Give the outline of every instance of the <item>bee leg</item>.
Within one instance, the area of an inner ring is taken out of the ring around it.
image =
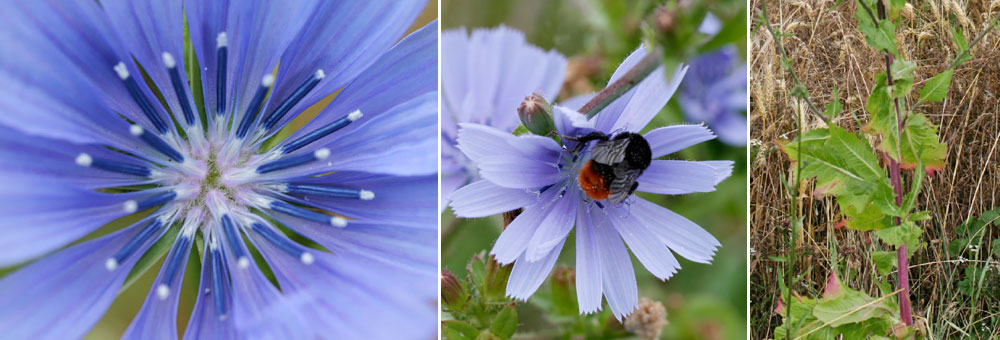
[[[633,183],[630,189],[629,190],[629,195],[632,195],[635,191],[637,188],[639,184],[638,182],[633,182]]]
[[[577,145],[571,150],[567,150],[571,153],[575,153],[579,151],[582,147],[591,141],[597,140],[606,141],[610,138],[605,133],[595,131],[585,135],[577,137],[567,136],[563,136],[565,139],[577,142]]]

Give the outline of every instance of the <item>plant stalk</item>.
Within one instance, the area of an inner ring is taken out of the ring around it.
[[[649,53],[621,77],[599,92],[578,111],[585,114],[587,118],[591,118],[611,103],[633,88],[648,76],[662,64],[661,59],[661,53],[659,49],[655,49]]]
[[[907,244],[904,242],[901,246],[897,247],[897,279],[899,287],[899,295],[900,315],[901,319],[906,326],[913,326],[912,310],[909,296],[909,276],[908,253]],[[903,199],[902,180],[900,165],[896,159],[889,157],[890,173],[890,178],[895,198],[895,204],[901,207]],[[897,124],[896,145],[900,145],[899,138],[902,132],[903,123],[905,119],[902,115],[901,108],[900,99],[896,98],[893,102],[895,116]],[[887,86],[891,89],[894,84],[894,80],[892,76],[891,66],[893,62],[893,55],[886,50],[884,59],[885,61]],[[885,6],[883,2],[878,1],[876,5],[879,19],[885,19],[887,15]],[[901,223],[901,219],[897,216],[894,221],[898,227]],[[897,154],[897,159],[901,156]]]

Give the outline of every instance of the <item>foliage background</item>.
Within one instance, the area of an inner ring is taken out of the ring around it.
[[[722,245],[711,266],[680,259],[683,268],[667,282],[661,282],[650,274],[633,258],[640,295],[663,302],[667,309],[669,325],[665,327],[661,337],[665,339],[738,339],[746,337],[747,300],[746,243],[747,183],[746,148],[732,148],[715,140],[697,145],[671,157],[689,160],[732,160],[736,162],[732,177],[722,182],[716,192],[675,196],[651,195],[643,196],[696,222],[715,236]],[[640,23],[648,18],[659,1],[602,1],[592,0],[534,1],[442,0],[442,29],[493,27],[502,24],[524,32],[528,42],[545,49],[556,49],[570,60],[568,78],[558,99],[600,90],[621,61],[641,43]],[[460,278],[465,276],[465,265],[474,253],[490,249],[501,231],[501,220],[498,216],[470,220],[454,218],[449,209],[445,211],[442,222],[442,268],[450,270]],[[518,303],[519,334],[528,334],[548,329],[549,321],[531,301],[544,300],[549,289],[546,282],[528,303]],[[676,100],[672,99],[666,108],[658,114],[649,127],[655,127],[685,123]],[[575,260],[573,242],[567,242],[556,266],[573,267]],[[744,1],[723,1],[731,7],[743,8]],[[740,52],[746,52],[746,39],[739,44]]]
[[[815,0],[809,1],[751,0],[750,107],[751,143],[761,143],[750,150],[750,249],[751,339],[768,339],[782,320],[773,311],[777,305],[779,272],[785,267],[774,258],[788,255],[788,196],[781,179],[790,175],[788,160],[775,143],[794,139],[796,114],[793,98],[788,94],[793,84],[787,72],[782,69],[774,41],[757,19],[766,1],[772,27],[789,35],[782,40],[795,69],[817,105],[826,105],[836,85],[845,108],[837,123],[854,131],[869,118],[863,106],[875,82],[874,75],[885,70],[883,55],[868,47],[857,27],[855,1]],[[993,30],[972,50],[972,58],[956,70],[947,98],[941,103],[929,103],[915,109],[940,127],[941,142],[948,144],[947,166],[932,178],[926,178],[918,203],[919,209],[929,210],[933,218],[921,224],[928,247],[911,256],[911,297],[916,321],[925,323],[932,338],[1000,338],[1000,267],[997,263],[1000,253],[1000,231],[995,222],[983,228],[974,253],[967,247],[951,247],[956,239],[969,239],[963,223],[997,207],[1000,196],[1000,115],[1000,34]],[[829,273],[831,253],[839,254],[838,268],[851,274],[841,278],[847,286],[880,296],[871,278],[878,275],[869,254],[875,250],[893,250],[872,241],[872,234],[833,228],[841,219],[832,198],[816,199],[809,194],[814,189],[805,184],[797,197],[804,226],[799,235],[795,272],[801,276],[792,289],[801,295],[820,296]],[[988,21],[1000,11],[1000,1],[925,0],[908,2],[910,7],[899,20],[896,37],[901,55],[917,63],[915,89],[930,77],[944,69],[961,50],[952,40],[953,28],[970,40],[985,29]],[[824,125],[821,118],[809,115],[803,117],[804,131]],[[982,275],[968,275],[971,267]]]

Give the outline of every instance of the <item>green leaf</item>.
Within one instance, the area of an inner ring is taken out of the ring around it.
[[[837,327],[852,323],[868,322],[866,320],[883,318],[894,319],[898,307],[887,298],[875,303],[876,299],[861,292],[842,285],[839,291],[818,301],[812,313],[820,321],[833,327]]]
[[[856,15],[859,25],[859,30],[864,34],[869,45],[875,49],[888,51],[894,55],[898,55],[895,37],[895,26],[889,19],[882,19],[875,21],[861,3],[863,1],[871,8],[870,2],[868,0],[858,0],[856,8]]]
[[[123,285],[119,290],[119,294],[124,291],[130,286],[144,273],[156,263],[172,246],[176,238],[176,236],[180,228],[178,227],[170,226],[166,232],[139,258],[128,275]]]
[[[873,260],[880,275],[886,275],[890,272],[897,267],[896,258],[896,252],[892,251],[874,251],[871,255],[872,260]]]
[[[513,306],[508,306],[501,310],[500,312],[494,320],[490,327],[490,332],[497,337],[504,339],[508,339],[514,335],[518,325],[517,312]]]
[[[746,8],[744,7],[740,12],[724,21],[723,25],[718,33],[707,42],[699,48],[700,53],[714,50],[729,44],[744,41],[747,36],[747,21]]]
[[[842,110],[843,106],[840,100],[837,87],[834,86],[832,95],[832,99],[830,103],[826,107],[826,112],[827,119],[831,121],[838,115],[839,115]]]
[[[971,53],[962,53],[969,49],[968,44],[966,38],[961,30],[958,25],[951,27],[952,39],[955,44],[958,48],[957,51],[962,54],[962,57],[956,61],[956,64],[960,64],[963,63],[971,58]]]
[[[887,244],[898,247],[904,244],[904,243],[908,245],[908,251],[910,256],[921,247],[920,240],[920,236],[923,230],[911,222],[907,222],[900,225],[879,230],[877,234],[880,239]]]
[[[833,124],[829,129],[812,130],[801,138],[783,145],[782,148],[792,161],[798,161],[801,153],[802,169],[801,178],[816,178],[815,195],[835,195],[842,214],[848,217],[847,227],[857,230],[872,230],[886,227],[885,217],[901,215],[894,201],[894,197],[887,177],[870,146],[864,139]]]
[[[992,240],[992,252],[993,256],[998,257],[1000,257],[1000,238]]]
[[[946,145],[938,141],[938,127],[932,123],[922,114],[912,114],[907,118],[900,137],[901,148],[900,153],[902,157],[901,163],[901,167],[908,170],[913,169],[917,166],[918,158],[923,165],[924,171],[929,172],[940,170],[944,168],[947,151]]]
[[[890,18],[894,19],[898,18],[900,12],[904,11],[905,5],[905,0],[889,0]]]
[[[443,328],[442,332],[447,339],[454,340],[474,340],[479,332],[475,327],[463,321],[452,320],[443,322]]]
[[[890,65],[890,69],[894,82],[891,94],[892,98],[902,98],[907,96],[912,90],[914,79],[914,72],[916,69],[916,63],[898,58]]]
[[[941,102],[946,97],[948,89],[949,88],[953,73],[953,69],[949,69],[936,75],[927,81],[921,89],[920,92],[920,101]]]

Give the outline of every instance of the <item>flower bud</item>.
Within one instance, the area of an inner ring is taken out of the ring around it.
[[[458,279],[448,270],[442,270],[442,301],[447,308],[454,311],[462,311],[469,297],[468,293]]]
[[[490,255],[486,265],[486,269],[484,293],[485,296],[488,301],[506,301],[506,286],[513,267],[513,264],[504,265],[500,264],[495,258],[494,256]]]
[[[539,94],[533,93],[525,98],[525,99],[517,109],[518,115],[522,123],[528,130],[534,134],[544,136],[555,131],[552,115],[552,109],[549,103]]]

